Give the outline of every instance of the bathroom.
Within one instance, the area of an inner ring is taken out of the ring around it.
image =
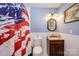
[[[26,41],[23,41],[22,49],[24,48],[23,52],[22,53],[24,53],[26,57],[27,55],[34,56],[51,56],[48,53],[48,38],[52,33],[55,36],[59,36],[61,37],[57,39],[62,39],[64,43],[63,44],[63,55],[60,56],[79,56],[79,46],[78,48],[79,40],[79,30],[78,32],[79,28],[77,26],[79,23],[79,21],[75,21],[74,19],[69,20],[70,18],[69,19],[67,18],[65,17],[68,16],[73,16],[71,15],[65,15],[66,13],[69,14],[71,10],[71,14],[73,10],[73,7],[77,6],[79,4],[73,3],[24,3],[25,8],[26,8],[28,13],[26,18],[25,14],[23,14],[23,18],[24,17],[27,19],[29,19],[29,21],[27,20],[25,21],[29,22],[29,26],[27,22],[26,26],[27,24],[29,27],[30,28],[25,28],[21,27],[23,28],[19,30],[23,30],[21,31],[25,30],[24,31],[27,29],[31,30],[30,31],[30,35],[29,33],[28,36],[25,38],[30,40],[28,42],[27,44],[29,44],[28,47],[27,46],[25,50],[24,46]],[[20,51],[21,51],[21,49],[17,50],[17,53],[16,51],[15,55],[14,54],[14,43],[10,46],[8,48],[5,48],[12,43],[12,42],[17,41],[17,37],[16,39],[17,36],[14,37],[7,42],[6,42],[2,44],[1,43],[2,41],[0,40],[1,41],[0,44],[0,52],[1,52],[0,54],[1,56],[23,56]],[[52,20],[51,19],[56,21],[52,23],[54,23],[54,25],[53,26],[48,23],[48,20]],[[1,36],[2,38],[1,32],[2,31],[0,31],[0,39],[2,39]],[[5,54],[4,49],[6,49],[7,52]],[[0,30],[2,29],[1,28],[3,27],[0,27]],[[18,45],[16,47],[20,45],[18,43]],[[53,56],[57,56],[59,55],[55,55]],[[68,21],[66,20],[67,19],[68,19]],[[20,43],[22,42],[17,42]],[[28,51],[27,53],[25,52]],[[0,25],[2,25],[1,23]],[[23,26],[25,26],[24,24]],[[15,34],[17,34],[16,32]],[[6,47],[4,46],[6,45]],[[59,48],[61,48],[60,46]],[[53,27],[50,27],[51,26]],[[36,48],[37,47],[39,48]]]
[[[56,15],[57,16],[53,16],[55,19],[57,23],[57,27],[55,31],[51,31],[54,32],[55,34],[55,32],[60,34],[62,37],[63,40],[64,38],[64,56],[79,56],[79,46],[78,48],[79,39],[78,41],[79,35],[78,37],[79,33],[78,31],[79,29],[76,25],[79,23],[78,21],[69,23],[66,24],[64,21],[64,11],[74,4],[75,3],[63,3],[57,8],[41,8],[43,7],[39,8],[41,7],[37,8],[31,8],[31,31],[32,37],[31,38],[33,39],[35,35],[35,38],[38,34],[41,38],[42,37],[43,51],[45,56],[46,55],[47,56],[48,55],[47,52],[47,36],[52,32],[48,30],[47,27],[47,22],[48,18],[47,20],[46,18],[49,13],[50,12]]]

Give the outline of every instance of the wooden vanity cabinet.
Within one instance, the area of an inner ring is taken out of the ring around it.
[[[59,40],[61,39],[57,40],[51,40],[47,39],[47,45],[48,55],[51,56],[64,56],[64,40]]]

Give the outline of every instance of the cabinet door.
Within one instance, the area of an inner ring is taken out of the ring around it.
[[[56,52],[55,52],[57,56],[63,56],[64,54],[64,44],[58,44],[54,46],[56,47],[55,48]]]
[[[50,42],[50,55],[53,56],[63,56],[64,54],[64,41],[59,41],[55,42],[57,41],[54,41]]]
[[[56,56],[56,46],[57,45],[54,44],[50,45],[50,56]]]

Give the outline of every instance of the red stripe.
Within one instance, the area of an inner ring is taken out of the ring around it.
[[[22,41],[25,40],[26,37],[29,33],[30,35],[30,30],[26,30],[25,35],[26,36],[21,37]]]
[[[25,21],[14,25],[5,26],[4,28],[13,29],[18,31],[21,27],[25,26],[29,26],[29,22]]]
[[[23,57],[26,53],[26,48],[24,48],[21,53],[21,54]]]
[[[30,37],[29,37],[26,43],[26,47],[27,46],[30,40]]]
[[[22,22],[18,24],[15,25],[15,30],[19,31],[17,30],[21,29],[21,27],[25,26],[29,26],[29,23],[25,21],[23,22]]]
[[[14,35],[14,31],[11,30],[5,33],[7,36],[8,34],[10,35],[6,38],[5,39],[4,34],[4,32],[1,37],[0,35],[0,45],[1,45],[5,42],[9,40],[10,40],[10,37],[11,39]]]
[[[26,35],[30,34],[30,30],[27,30],[25,34]]]
[[[3,28],[12,29],[15,31],[19,29],[18,28],[17,24],[15,24],[13,25],[6,26]]]
[[[25,26],[29,26],[29,22],[27,21],[25,21],[20,23],[22,24],[20,25]]]
[[[28,41],[30,41],[30,37],[29,36]]]
[[[14,48],[14,52],[16,52],[19,48],[20,50],[21,46],[22,42],[20,41],[19,41],[15,43]]]

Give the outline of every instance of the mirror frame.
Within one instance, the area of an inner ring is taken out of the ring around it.
[[[53,18],[52,18],[48,20],[47,23],[47,29],[50,31],[55,31],[57,28],[57,23],[55,19]]]

